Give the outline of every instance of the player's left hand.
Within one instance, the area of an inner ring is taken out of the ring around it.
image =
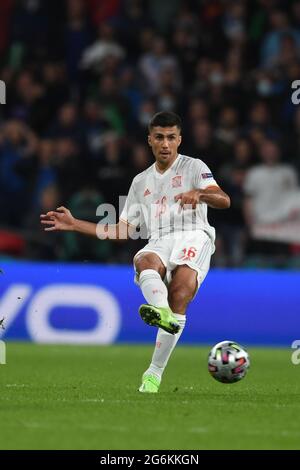
[[[56,208],[56,211],[50,211],[45,214],[40,215],[41,220],[41,224],[45,226],[44,231],[73,231],[75,226],[75,222],[76,220],[68,209],[63,206]]]
[[[189,208],[195,209],[197,205],[200,201],[200,191],[198,190],[192,190],[187,192],[181,193],[175,196],[175,198],[174,198],[176,202],[180,201],[180,204],[181,208],[186,209],[184,208]]]

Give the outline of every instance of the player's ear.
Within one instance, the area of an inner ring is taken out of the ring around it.
[[[151,146],[152,148],[151,138],[150,134],[149,136],[148,134],[148,142],[149,146]]]
[[[182,137],[180,134],[179,137],[179,142],[178,147],[181,143],[182,141]]]

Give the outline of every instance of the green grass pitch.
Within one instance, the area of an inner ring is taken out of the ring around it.
[[[0,449],[178,449],[300,449],[300,366],[291,364],[291,350],[248,348],[251,359],[251,368],[245,379],[238,383],[230,385],[221,384],[212,379],[207,371],[207,361],[208,347],[193,347],[179,346],[174,353],[164,377],[160,393],[155,395],[137,393],[141,375],[148,363],[152,352],[152,346],[119,345],[94,347],[84,346],[37,345],[21,343],[7,343],[7,365],[0,365],[0,416],[1,428]]]

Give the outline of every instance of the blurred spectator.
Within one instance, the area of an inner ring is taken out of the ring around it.
[[[198,120],[193,123],[191,131],[191,135],[183,143],[183,148],[185,153],[194,157],[197,158],[203,159],[211,169],[213,172],[217,171],[220,166],[223,162],[224,154],[223,152],[225,149],[223,145],[218,143],[213,134],[213,128],[208,120]]]
[[[46,101],[45,105],[47,112],[46,111],[47,120],[47,124],[55,119],[58,109],[64,104],[70,93],[66,76],[66,73],[64,63],[48,61],[44,63],[42,70],[42,77],[45,88]]]
[[[108,240],[100,241],[97,239],[93,239],[82,237],[74,232],[63,233],[63,242],[61,248],[60,258],[70,260],[88,261],[90,262],[103,261],[108,260],[111,253],[111,242]],[[86,188],[76,193],[75,193],[69,201],[68,206],[75,217],[81,219],[96,223],[101,222],[96,216],[96,211],[99,206],[105,202],[102,195],[97,191]]]
[[[143,96],[140,90],[138,89],[136,77],[134,72],[134,68],[128,67],[124,67],[121,72],[119,84],[120,86],[122,96],[124,96],[129,105],[130,119],[135,124],[138,117],[139,108],[140,108]]]
[[[31,165],[31,157],[37,149],[37,139],[33,132],[21,122],[17,120],[10,120],[1,128],[0,135],[0,210],[2,223],[16,227],[22,226],[22,223],[27,210],[31,192],[29,182],[26,176],[26,168]]]
[[[87,183],[92,176],[87,173],[87,168],[81,164],[82,158],[78,144],[70,138],[67,137],[63,137],[55,140],[55,155],[53,164],[57,177],[58,185],[61,191],[62,200],[67,200],[79,188]]]
[[[24,235],[26,239],[26,249],[25,253],[26,257],[36,260],[42,259],[47,260],[54,260],[59,256],[60,244],[59,245],[60,237],[58,234],[54,233],[50,236],[41,229],[40,222],[40,214],[45,214],[49,211],[59,206],[61,201],[59,192],[57,186],[50,184],[43,187],[39,195],[39,199],[36,205],[31,212],[27,215],[24,226]]]
[[[204,96],[208,89],[209,80],[211,68],[211,60],[208,58],[204,57],[200,59],[199,59],[197,63],[196,64],[194,76],[194,82],[192,90],[193,94],[194,95],[198,96],[196,95]]]
[[[48,124],[51,113],[47,106],[47,99],[45,87],[39,80],[38,82],[31,71],[22,71],[18,77],[15,86],[16,90],[15,94],[12,98],[11,113],[15,118],[25,120],[33,130],[39,133],[43,132]]]
[[[113,58],[117,63],[123,59],[126,54],[124,49],[115,41],[114,36],[114,30],[111,24],[107,23],[103,23],[98,29],[98,39],[90,46],[85,50],[82,57],[81,64],[82,69],[91,69],[98,72],[102,72],[105,71],[105,59],[109,58]]]
[[[226,10],[223,16],[223,27],[225,36],[230,40],[235,42],[239,42],[243,41],[246,37],[246,3],[242,1],[229,1]]]
[[[132,173],[132,178],[137,174],[145,170],[151,165],[153,164],[153,160],[151,157],[149,149],[147,148],[145,144],[138,143],[134,143],[132,149],[132,156],[131,160],[132,168],[131,175]]]
[[[49,137],[54,138],[68,138],[76,141],[80,146],[83,142],[82,124],[80,119],[78,110],[77,106],[70,102],[71,103],[65,103],[59,110],[57,118],[54,122],[50,127],[47,133]]]
[[[282,39],[287,35],[294,40],[297,48],[300,48],[300,32],[293,28],[291,26],[288,15],[285,11],[279,9],[275,9],[270,14],[270,31],[268,32],[263,40],[261,51],[261,62],[262,66],[269,67],[273,66],[280,53],[280,50],[282,46]]]
[[[68,77],[71,82],[78,82],[80,77],[79,72],[79,66],[83,53],[87,48],[91,41],[91,29],[87,19],[86,8],[86,3],[82,0],[67,0],[67,22],[65,30],[66,63],[67,67]]]
[[[49,31],[49,18],[47,8],[47,4],[41,0],[29,1],[31,0],[22,0],[16,3],[13,19],[13,38],[14,40],[22,43],[26,48],[29,55],[33,56],[37,56],[40,49],[46,47]]]
[[[300,1],[298,0],[296,0],[292,3],[291,7],[291,11],[292,15],[291,14],[292,20],[292,26],[296,27],[294,28],[299,28],[300,26]]]
[[[289,66],[298,61],[299,61],[300,55],[299,44],[297,44],[295,37],[291,34],[284,34],[281,36],[280,47],[278,57],[274,57],[274,65],[280,67],[284,68]]]
[[[150,99],[146,99],[141,102],[138,112],[138,123],[142,131],[143,137],[143,139],[145,135],[148,130],[148,125],[151,118],[155,112],[156,108],[155,101]]]
[[[142,48],[143,39],[140,41],[140,35],[148,36],[147,35],[148,28],[151,28],[151,19],[145,13],[145,6],[141,0],[123,0],[121,3],[121,7],[122,21],[118,21],[118,30],[121,44],[125,46],[128,60],[131,65],[136,63]]]
[[[245,188],[245,193],[252,201],[248,202],[246,212],[247,221],[249,224],[256,223],[276,222],[281,220],[289,215],[288,207],[285,203],[285,196],[290,195],[297,187],[297,176],[295,171],[292,167],[280,163],[280,150],[278,145],[275,141],[266,140],[262,145],[260,149],[260,156],[262,160],[262,164],[256,165],[250,169],[246,177]]]
[[[232,145],[236,139],[238,135],[239,130],[238,123],[239,122],[237,110],[231,107],[227,106],[222,109],[219,116],[219,125],[215,132],[215,137],[221,142],[225,144]]]
[[[246,129],[247,134],[251,135],[254,130],[259,130],[265,135],[270,138],[277,138],[279,133],[272,125],[270,111],[266,103],[262,101],[256,101],[252,106],[249,113],[247,126]]]
[[[187,8],[185,3],[183,3],[174,22],[174,31],[172,40],[174,49],[180,65],[180,69],[186,85],[191,85],[193,78],[194,68],[199,55],[199,29],[200,27],[198,18],[196,14],[192,12]]]
[[[100,154],[104,146],[105,142],[105,138],[107,134],[109,135],[113,130],[105,116],[103,108],[99,105],[97,101],[91,99],[85,101],[83,110],[84,116],[83,127],[85,138],[85,144],[89,155],[92,159],[96,159],[100,158]]]
[[[117,78],[111,74],[104,74],[100,79],[99,84],[99,88],[94,96],[101,104],[103,108],[105,117],[115,131],[121,135],[123,134],[130,124],[128,121],[128,116],[130,116],[129,109],[129,103],[126,97],[121,94]]]
[[[180,0],[172,0],[172,2],[162,2],[159,0],[152,0],[149,3],[149,12],[150,16],[156,27],[159,32],[163,33],[167,33],[169,28],[171,24],[172,19],[176,13],[178,9],[180,4]]]
[[[86,0],[91,13],[91,18],[96,27],[105,22],[117,18],[120,12],[121,4],[121,0],[111,0],[108,2],[105,0]]]
[[[255,225],[264,224],[275,224],[292,220],[300,220],[300,192],[297,180],[297,175],[295,169],[291,166],[280,162],[280,149],[277,143],[273,141],[267,140],[261,145],[260,152],[262,163],[251,168],[246,175],[244,189],[247,198],[245,202],[245,215],[247,224],[253,229]]]
[[[241,138],[234,143],[232,160],[226,161],[221,167],[217,175],[218,180],[226,192],[231,194],[232,203],[227,215],[226,220],[222,219],[218,221],[218,249],[216,255],[216,262],[222,265],[241,266],[244,261],[245,257],[247,235],[245,228],[245,223],[243,211],[244,187],[245,178],[253,162],[253,150],[250,142],[247,139]]]
[[[139,68],[141,75],[141,85],[146,92],[150,97],[158,93],[161,86],[162,73],[166,71],[171,75],[171,85],[173,89],[180,89],[181,81],[178,63],[176,57],[172,55],[168,52],[166,42],[164,38],[157,36],[155,36],[152,42],[150,51],[142,55],[139,62]]]
[[[198,121],[205,120],[209,118],[209,110],[208,105],[204,99],[202,98],[196,98],[198,97],[190,99],[188,106],[187,113],[187,122],[191,122],[192,123],[196,121]]]
[[[116,207],[118,207],[119,195],[126,195],[128,188],[128,173],[126,167],[126,158],[123,152],[122,143],[120,139],[116,134],[112,133],[111,135],[106,135],[105,142],[102,154],[102,158],[97,170],[97,177],[98,185],[107,202],[112,204]],[[117,192],[112,189],[114,188],[118,188]]]
[[[2,0],[0,4],[0,58],[8,45],[10,30],[11,24],[11,20],[13,9],[13,0]]]
[[[31,179],[34,183],[34,190],[32,196],[31,204],[34,211],[39,210],[39,207],[42,196],[46,188],[51,187],[57,183],[57,176],[56,172],[54,168],[55,152],[55,141],[48,139],[44,139],[39,142],[37,147],[35,167],[32,166],[31,171]]]

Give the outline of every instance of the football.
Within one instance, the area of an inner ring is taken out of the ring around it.
[[[234,383],[239,381],[244,378],[250,366],[250,360],[247,351],[240,345],[233,341],[224,341],[215,345],[211,350],[208,357],[208,370],[212,377],[218,381],[224,383]]]

